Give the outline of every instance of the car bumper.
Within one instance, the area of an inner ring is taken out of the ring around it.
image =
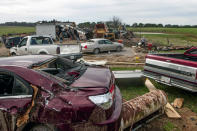
[[[114,109],[111,115],[108,119],[101,122],[95,123],[97,122],[92,122],[91,120],[85,121],[87,122],[72,123],[69,125],[62,124],[58,124],[57,123],[56,128],[57,126],[60,131],[66,131],[64,130],[73,131],[77,130],[84,131],[91,131],[96,130],[109,131],[113,130],[114,131],[118,131],[120,127],[121,121],[122,103],[122,97],[120,91],[118,87],[116,87],[115,100]],[[94,119],[103,119],[101,115],[97,115],[100,114],[99,110],[94,110],[91,117]],[[93,119],[92,118],[88,118],[91,119]]]
[[[163,84],[170,86],[178,87],[179,88],[193,92],[197,92],[197,83],[192,82],[177,78],[168,76],[163,74],[157,73],[153,71],[144,70],[143,73],[144,76],[155,80],[156,81]],[[169,78],[169,81],[167,82],[163,80],[162,79],[163,76]]]
[[[93,49],[88,49],[82,48],[81,51],[83,53],[89,53],[93,52]]]

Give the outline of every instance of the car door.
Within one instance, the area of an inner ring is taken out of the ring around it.
[[[109,40],[105,40],[105,44],[108,51],[113,50],[115,50],[115,45],[113,44],[114,43]]]
[[[27,55],[28,53],[27,42],[28,38],[26,38],[22,39],[22,40],[19,44],[17,48],[17,55]]]
[[[32,99],[33,89],[28,83],[19,77],[9,72],[0,71],[0,131],[11,131],[16,129],[17,118],[22,115],[23,115],[27,108],[29,104],[31,104]]]
[[[102,51],[107,51],[108,49],[107,45],[108,46],[109,45],[105,44],[105,40],[99,40],[98,42],[98,46],[101,52]]]

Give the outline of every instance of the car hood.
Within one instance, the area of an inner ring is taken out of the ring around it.
[[[71,86],[74,87],[106,87],[108,88],[110,84],[111,76],[112,75],[110,70],[108,68],[94,67],[88,67],[87,69],[82,76],[73,83],[72,84]]]

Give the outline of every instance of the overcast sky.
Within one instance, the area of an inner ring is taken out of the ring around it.
[[[113,15],[119,17],[124,23],[131,24],[135,22],[150,23],[175,24],[186,25],[186,24],[197,25],[197,0],[0,0],[0,23],[11,21],[21,21],[34,22],[42,20],[50,20],[55,19],[63,21],[74,21],[78,23],[83,22],[89,21],[93,22],[102,21],[106,21],[112,19]]]

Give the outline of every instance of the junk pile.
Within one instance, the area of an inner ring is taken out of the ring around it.
[[[61,41],[68,40],[75,40],[80,41],[78,40],[83,40],[87,39],[85,37],[85,33],[72,26],[67,25],[63,26],[65,25],[59,25],[57,26],[56,27],[56,39],[60,41],[61,44],[63,42]]]
[[[77,40],[79,43],[79,40],[84,40],[86,39],[85,34],[85,32],[81,30],[81,29],[76,26],[75,22],[37,22],[36,25],[36,35],[43,36],[41,35],[46,35],[51,36],[54,40],[58,40],[61,44],[64,41]]]

